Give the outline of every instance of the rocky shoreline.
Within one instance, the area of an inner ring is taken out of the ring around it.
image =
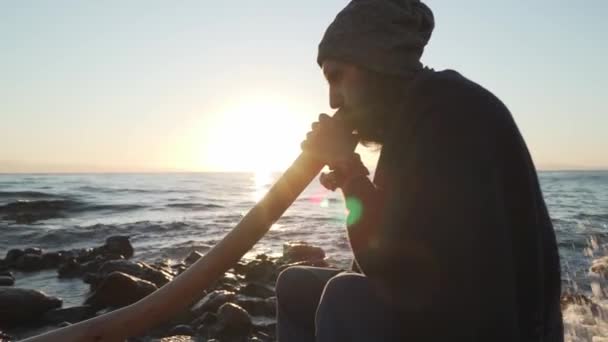
[[[176,263],[163,260],[152,263],[131,260],[135,252],[128,236],[116,235],[108,237],[103,245],[91,248],[46,252],[36,247],[9,250],[4,259],[0,259],[0,342],[10,341],[38,334],[94,317],[133,303],[153,292],[170,282],[204,255],[192,250],[187,257]],[[276,307],[275,284],[278,274],[287,267],[298,265],[329,267],[323,249],[300,242],[291,242],[283,245],[283,256],[275,258],[260,253],[253,259],[242,259],[211,286],[201,290],[200,298],[192,303],[187,309],[141,336],[131,337],[128,341],[138,342],[161,341],[165,342],[190,341],[276,341]],[[89,290],[81,305],[63,307],[63,300],[37,290],[15,287],[14,271],[24,274],[55,269],[59,279],[73,279],[88,284]],[[603,306],[584,294],[573,292],[563,293],[561,300],[562,309],[579,308],[600,319],[608,317]],[[600,279],[608,278],[608,257],[595,260],[589,272]],[[600,293],[601,299],[607,294]]]
[[[195,250],[180,262],[171,264],[167,260],[150,263],[130,260],[135,253],[128,236],[109,236],[103,245],[97,247],[64,251],[45,252],[39,248],[13,249],[8,251],[5,258],[0,260],[0,341],[10,341],[51,330],[91,318],[135,302],[170,282],[203,255]],[[201,289],[201,297],[186,310],[140,336],[130,338],[129,341],[275,341],[276,319],[276,301],[274,285],[278,274],[284,269],[293,265],[329,266],[325,260],[325,253],[321,248],[302,243],[285,243],[282,257],[272,258],[264,254],[257,255],[254,259],[243,259],[207,289]],[[57,277],[81,279],[90,289],[82,305],[62,308],[62,299],[46,295],[40,291],[15,287],[15,278],[12,271],[34,272],[56,268]]]

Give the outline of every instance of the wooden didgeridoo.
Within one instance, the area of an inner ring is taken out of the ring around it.
[[[306,153],[300,155],[263,197],[224,238],[202,257],[176,278],[148,296],[131,305],[85,321],[24,340],[34,342],[68,341],[89,342],[123,341],[129,337],[139,335],[183,310],[200,296],[202,292],[240,260],[282,215],[323,168],[323,164]]]

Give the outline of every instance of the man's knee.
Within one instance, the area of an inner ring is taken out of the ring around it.
[[[282,271],[278,276],[276,283],[276,295],[278,300],[285,298],[293,294],[294,290],[297,290],[297,287],[306,282],[306,278],[308,278],[307,272],[300,267],[290,267]]]
[[[343,273],[332,278],[325,287],[323,297],[336,298],[341,298],[343,297],[350,298],[354,295],[358,295],[371,292],[371,287],[369,279],[364,275],[353,273]]]

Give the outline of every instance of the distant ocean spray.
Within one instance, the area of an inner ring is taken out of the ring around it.
[[[168,174],[0,174],[0,257],[12,248],[39,247],[49,250],[89,247],[101,244],[107,236],[115,234],[129,235],[135,248],[135,259],[150,261],[162,259],[179,260],[194,249],[204,252],[220,240],[262,196],[278,175],[259,175],[244,173],[172,173]],[[604,280],[589,273],[590,265],[608,254],[608,171],[572,172],[540,172],[540,181],[557,234],[561,257],[564,291],[587,294],[596,304],[594,308],[582,305],[571,305],[564,311],[567,341],[599,341],[608,338],[608,323],[603,312],[608,309],[608,301],[603,296]],[[315,180],[248,255],[261,253],[280,255],[283,242],[300,240],[323,247],[331,263],[346,267],[352,258],[344,229],[345,211],[341,195],[324,190]],[[17,286],[35,288],[63,298],[64,306],[79,305],[88,288],[79,280],[57,280],[55,272],[45,271],[31,274],[17,274]]]

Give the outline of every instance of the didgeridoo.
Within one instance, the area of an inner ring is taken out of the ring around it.
[[[265,195],[221,241],[190,267],[176,278],[148,296],[133,304],[97,317],[26,339],[31,342],[72,341],[84,342],[93,341],[97,342],[122,341],[129,337],[141,335],[149,329],[163,322],[186,308],[200,297],[201,293],[233,266],[258,242],[323,168],[323,164],[306,153],[302,153],[276,182]],[[339,110],[333,117],[339,116]]]

